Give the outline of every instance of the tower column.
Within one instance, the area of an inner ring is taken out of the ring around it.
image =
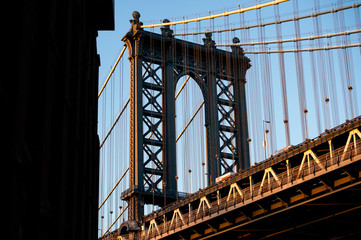
[[[173,63],[173,56],[172,43],[173,39],[172,35],[173,31],[167,26],[161,29],[162,33],[161,48],[162,57],[163,61],[162,66],[163,102],[163,132],[164,148],[162,157],[164,166],[163,185],[163,191],[166,196],[170,195],[175,196],[177,191],[176,172],[176,146],[175,123],[175,81]],[[166,18],[163,22],[170,22]]]
[[[208,123],[207,128],[209,145],[208,156],[207,155],[208,163],[208,185],[215,182],[216,178],[221,175],[221,171],[220,162],[221,161],[220,154],[219,126],[218,115],[218,101],[217,94],[216,71],[216,60],[215,49],[216,51],[215,42],[211,39],[212,33],[206,33],[206,38],[203,39],[206,50],[206,61],[207,75],[206,79],[207,87],[207,91]]]
[[[143,86],[142,67],[142,55],[141,57],[142,40],[141,33],[137,31],[141,23],[139,21],[139,17],[135,11],[133,15],[134,20],[130,20],[132,26],[130,31],[121,39],[125,42],[129,52],[130,67],[131,69],[130,78],[130,138],[129,161],[129,188],[134,191],[136,189],[141,192],[144,191],[143,178],[144,169],[143,162],[143,115],[142,90]],[[140,195],[132,194],[132,196],[128,198],[128,212],[129,220],[137,220],[139,217],[144,215],[144,200]]]
[[[235,78],[234,87],[234,93],[236,105],[235,112],[236,123],[239,130],[236,136],[236,142],[239,159],[237,168],[238,171],[250,167],[249,146],[249,136],[248,132],[247,111],[246,96],[245,87],[246,79],[245,77],[247,69],[250,68],[249,59],[244,57],[244,53],[242,48],[238,46],[232,46],[233,70],[233,74]],[[239,38],[234,38],[232,43],[239,43]]]

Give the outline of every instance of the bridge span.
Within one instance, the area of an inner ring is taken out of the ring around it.
[[[361,213],[361,116],[354,119],[325,132],[316,138],[285,149],[277,155],[249,168],[236,173],[222,182],[217,183],[172,203],[161,209],[141,218],[140,222],[128,221],[122,224],[119,229],[107,235],[103,239],[217,239],[226,237],[232,239],[303,239],[307,237],[320,237],[324,239],[334,237],[350,237],[360,233]],[[345,229],[341,234],[336,230]]]

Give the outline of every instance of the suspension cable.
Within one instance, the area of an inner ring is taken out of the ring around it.
[[[246,46],[263,45],[274,44],[278,43],[295,42],[301,41],[312,40],[323,38],[329,38],[337,36],[350,35],[350,34],[361,33],[361,29],[356,29],[358,30],[354,30],[341,32],[329,34],[320,35],[316,36],[312,36],[295,38],[285,39],[280,39],[268,41],[251,42],[245,43],[232,43],[216,44],[216,46]]]
[[[107,84],[114,71],[118,64],[125,51],[125,49],[128,47],[124,46],[116,61],[109,74],[100,91],[98,94],[98,98],[99,98]]]
[[[354,43],[356,44],[351,44],[334,46],[330,46],[314,48],[295,49],[281,50],[275,50],[257,51],[246,51],[243,53],[248,54],[260,54],[279,53],[285,53],[302,52],[317,51],[324,50],[341,49],[355,47],[361,47],[361,43]]]
[[[127,101],[123,107],[121,111],[112,125],[102,142],[99,147],[100,148],[102,148],[103,145],[111,133],[117,123],[125,110],[130,101],[130,96]]]
[[[361,3],[355,3],[353,4],[348,6],[336,8],[316,13],[312,13],[307,15],[299,16],[281,20],[273,21],[265,23],[249,25],[231,28],[221,29],[211,30],[201,31],[189,32],[177,33],[173,33],[173,36],[178,36],[193,35],[211,33],[219,33],[223,32],[241,30],[259,27],[261,26],[265,26],[277,24],[294,21],[308,18],[313,17],[315,17],[339,11],[347,10],[347,9],[360,7]]]
[[[190,23],[193,22],[197,22],[205,20],[209,20],[221,17],[223,17],[244,12],[262,8],[273,5],[288,1],[290,0],[273,0],[273,1],[261,4],[258,4],[250,7],[242,8],[233,11],[225,12],[218,14],[205,16],[203,17],[199,17],[191,19],[184,19],[180,21],[176,21],[172,22],[155,24],[145,25],[141,26],[141,28],[146,28],[161,27],[173,25]]]
[[[202,101],[202,102],[199,106],[196,111],[190,119],[179,135],[176,140],[176,143],[179,139],[183,134],[193,120],[200,110],[203,105],[204,105],[204,101]]]
[[[185,81],[180,88],[175,97],[175,99],[177,99],[179,95],[189,80],[190,78],[190,76],[188,76]]]
[[[129,170],[129,165],[128,167],[123,173],[115,185],[108,194],[106,198],[103,201],[98,208],[99,211],[100,209],[108,199],[115,189],[119,184],[124,177],[125,175]]]

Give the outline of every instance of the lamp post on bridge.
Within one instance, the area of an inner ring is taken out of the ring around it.
[[[305,127],[306,139],[304,140],[308,140],[309,139],[308,136],[308,132],[307,119],[307,115],[308,111],[309,110],[305,109],[303,110],[304,114]],[[326,104],[328,101],[327,99]]]
[[[189,177],[189,184],[190,182],[189,187],[189,194],[191,194],[192,181],[191,178],[191,171],[192,173],[191,169],[188,169]]]
[[[200,163],[202,164],[202,184],[204,189],[205,187],[205,179],[204,181],[205,175],[204,169],[205,163],[204,162]]]
[[[265,161],[267,157],[266,152],[266,147],[267,143],[266,138],[266,134],[268,134],[269,130],[267,129],[265,129],[265,125],[266,123],[270,123],[270,121],[264,120],[263,121],[263,138],[264,154],[264,159]]]
[[[178,176],[175,176],[176,184],[176,199],[178,203]]]

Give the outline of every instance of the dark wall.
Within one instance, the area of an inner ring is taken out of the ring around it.
[[[6,141],[1,147],[4,178],[2,192],[5,225],[1,238],[10,239],[96,239],[98,231],[97,223],[99,152],[99,142],[97,132],[97,103],[99,58],[96,47],[97,30],[110,30],[114,28],[114,5],[112,0],[54,0],[44,1],[14,1],[2,9],[10,15],[5,22],[7,26],[2,35],[6,40],[3,49],[6,64],[0,85],[2,139]]]

